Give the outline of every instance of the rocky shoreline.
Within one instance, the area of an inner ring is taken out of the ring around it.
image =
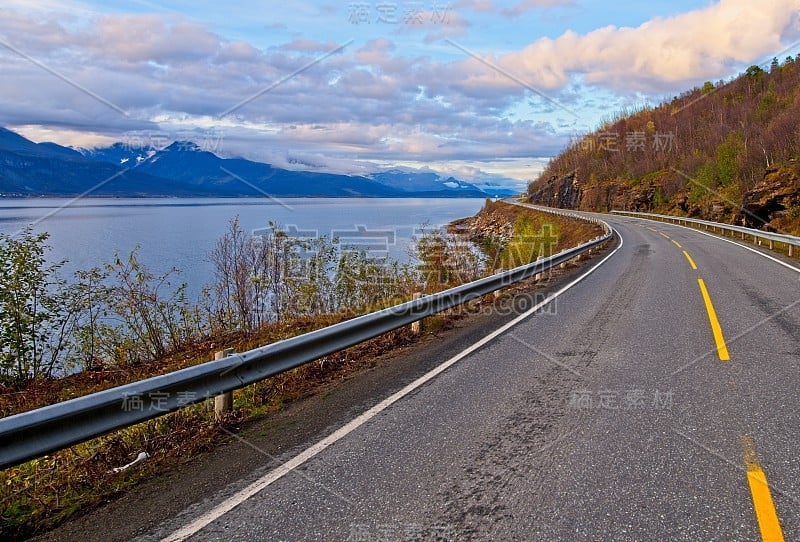
[[[466,239],[480,246],[489,239],[498,245],[505,246],[513,238],[515,218],[507,211],[502,208],[508,205],[488,200],[486,204],[476,215],[454,221],[448,225],[448,232],[461,235]]]

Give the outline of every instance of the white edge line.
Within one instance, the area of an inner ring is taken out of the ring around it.
[[[650,222],[656,222],[662,224],[667,224],[699,233],[711,237],[715,239],[724,241],[735,245],[773,261],[781,265],[798,273],[800,273],[800,269],[779,259],[754,248],[725,237],[717,235],[694,228],[670,222],[663,222],[651,219],[640,217],[633,217],[640,220],[644,220]]]
[[[585,273],[541,302],[451,358],[377,404],[334,432],[225,500],[214,508],[192,522],[163,539],[163,542],[175,542],[185,540],[278,480],[355,430],[404,397],[422,386],[461,360],[529,317],[586,278],[613,256],[623,245],[623,240],[620,234],[612,228],[612,232],[616,233],[620,241],[619,245],[609,254]]]

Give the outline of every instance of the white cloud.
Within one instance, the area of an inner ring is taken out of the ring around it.
[[[460,0],[453,5],[453,9],[469,9],[481,13],[489,13],[496,12],[506,17],[517,17],[529,11],[547,9],[556,7],[573,6],[574,4],[573,0],[523,0],[519,1],[510,7],[502,7],[498,5],[492,0]]]
[[[540,38],[518,52],[508,54],[495,59],[502,68],[542,89],[559,89],[568,84],[573,76],[581,77],[585,83],[611,88],[623,93],[632,93],[637,91],[656,92],[675,89],[700,80],[723,77],[742,64],[759,61],[778,52],[800,37],[798,22],[799,0],[777,0],[766,3],[758,3],[747,0],[722,0],[712,6],[666,18],[655,18],[635,28],[607,26],[581,36],[569,30],[556,39]],[[469,86],[487,86],[497,89],[514,87],[515,83],[495,72],[476,69],[478,63],[473,60],[465,62],[464,70]]]
[[[354,156],[362,165],[366,161],[400,161],[484,164],[477,169],[486,173],[485,161],[551,155],[562,148],[566,140],[548,122],[558,122],[558,109],[531,112],[530,95],[519,83],[473,59],[446,62],[430,56],[409,56],[386,36],[358,42],[316,64],[312,62],[339,42],[310,40],[298,34],[282,45],[259,48],[248,42],[229,39],[178,15],[104,15],[79,20],[59,13],[29,15],[23,10],[2,10],[0,33],[9,43],[129,113],[127,117],[29,61],[0,48],[0,69],[8,83],[0,86],[0,124],[58,128],[63,137],[48,132],[45,138],[78,145],[136,130],[225,129],[225,148],[248,157],[347,171]],[[568,31],[559,37],[537,39],[521,50],[488,58],[505,71],[577,109],[586,98],[587,85],[597,87],[597,101],[616,105],[615,98],[641,92],[662,94],[682,90],[688,85],[729,75],[733,69],[775,54],[800,36],[796,18],[800,0],[777,0],[761,6],[738,0],[724,0],[715,5],[667,18],[656,18],[635,28],[605,27],[583,34]],[[471,28],[453,6],[454,25],[423,24],[418,30],[434,40],[436,31],[466,32],[466,46]],[[490,174],[505,178],[531,178],[529,167],[504,165]],[[505,9],[487,0],[473,0],[456,4],[476,12]],[[506,4],[528,9],[567,4],[557,0],[540,0]],[[263,94],[220,120],[217,115],[257,93]],[[398,42],[410,37],[394,35]]]
[[[84,131],[65,129],[55,129],[51,127],[47,127],[34,125],[21,125],[12,127],[14,131],[35,142],[57,142],[62,145],[80,148],[92,148],[109,146],[118,141],[117,138],[88,131]]]
[[[504,16],[511,17],[518,17],[531,10],[539,10],[557,7],[569,7],[574,5],[573,0],[522,0],[512,7],[503,9],[500,11]]]
[[[452,5],[454,9],[460,9],[464,8],[473,10],[477,12],[485,13],[493,11],[496,9],[493,0],[461,0]]]
[[[327,52],[335,49],[340,45],[331,40],[324,42],[301,38],[297,38],[286,44],[280,46],[280,49],[290,51],[296,51],[309,53],[318,52]]]
[[[196,24],[180,19],[173,19],[158,15],[115,16],[101,17],[86,43],[97,57],[110,57],[127,62],[154,62],[162,64],[208,58],[217,53],[221,44],[218,37]]]
[[[471,25],[469,21],[465,18],[457,11],[448,6],[437,11],[421,11],[416,14],[417,18],[412,21],[399,25],[398,30],[399,33],[419,32],[425,32],[424,43],[432,43],[447,38],[453,38],[465,35]]]

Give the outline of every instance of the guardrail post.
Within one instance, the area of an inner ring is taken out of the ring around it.
[[[789,243],[788,246],[788,255],[791,257],[793,254],[793,245]]]
[[[233,407],[233,395],[232,391],[230,391],[214,397],[214,405],[215,421],[220,422],[228,412],[232,411]],[[233,354],[234,352],[233,348],[227,348],[223,350],[215,353],[215,360],[220,360]]]
[[[534,282],[540,282],[543,278],[544,274],[541,272],[534,275]],[[537,257],[537,262],[540,258],[541,260],[541,257]]]
[[[418,320],[411,323],[410,328],[411,334],[415,336],[421,334],[422,330],[422,320]],[[412,293],[412,299],[416,300],[422,298],[422,293],[418,292]]]
[[[771,238],[769,241],[769,249],[772,250],[774,249],[774,242]]]

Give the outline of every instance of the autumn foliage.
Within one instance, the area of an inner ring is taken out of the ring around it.
[[[768,71],[753,65],[730,82],[706,83],[656,107],[624,112],[605,123],[595,132],[575,139],[563,152],[552,160],[538,179],[529,185],[529,193],[545,203],[547,186],[566,178],[583,192],[562,205],[601,210],[616,204],[644,210],[669,210],[691,214],[688,207],[720,202],[727,206],[730,219],[747,192],[763,179],[767,170],[796,161],[800,152],[800,130],[797,123],[800,115],[800,60],[790,56],[782,62],[775,58]],[[593,191],[589,189],[613,182],[614,187]]]

